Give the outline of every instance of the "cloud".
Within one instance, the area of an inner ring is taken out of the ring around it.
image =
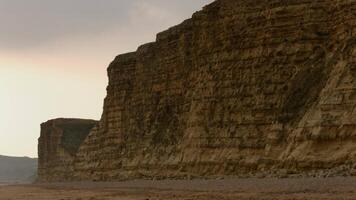
[[[63,0],[59,1],[45,0],[0,0],[0,22],[1,26],[0,37],[0,46],[10,48],[30,48],[60,37],[68,37],[79,34],[95,34],[108,28],[115,23],[122,23],[132,2],[130,1],[124,1],[106,0],[102,1],[88,0]]]
[[[59,38],[68,38],[78,36],[94,36],[103,32],[109,32],[113,29],[126,28],[130,23],[143,24],[149,20],[158,22],[157,24],[179,18],[179,19],[186,18],[195,10],[199,9],[202,5],[208,3],[210,0],[181,0],[177,1],[157,0],[104,0],[100,1],[96,0],[62,0],[58,1],[48,0],[0,0],[0,48],[14,49],[33,48],[43,45]]]

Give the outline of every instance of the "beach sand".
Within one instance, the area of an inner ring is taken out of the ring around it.
[[[300,200],[305,199],[322,200],[356,199],[356,178],[337,177],[339,178],[326,178],[322,179],[314,178],[304,178],[294,179],[290,178],[282,179],[235,179],[213,180],[195,180],[173,181],[147,181],[141,180],[124,182],[106,183],[94,183],[88,182],[21,185],[14,185],[0,186],[0,200],[210,200],[214,199],[221,200],[257,200],[261,199],[266,200],[278,199],[289,200]]]

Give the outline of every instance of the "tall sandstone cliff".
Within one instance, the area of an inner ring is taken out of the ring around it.
[[[99,123],[90,133],[78,150],[73,166],[73,180],[115,180],[131,178],[179,178],[197,176],[211,177],[228,175],[249,176],[260,174],[303,174],[321,176],[355,174],[356,152],[356,0],[217,0],[179,25],[157,35],[157,41],[142,46],[135,52],[118,56],[108,68],[109,84],[102,117]]]

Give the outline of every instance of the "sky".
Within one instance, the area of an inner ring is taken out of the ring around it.
[[[50,119],[64,117],[94,119],[100,119],[107,82],[106,68],[116,55],[136,50],[139,45],[149,42],[154,41],[156,34],[189,18],[194,13],[213,0],[83,0],[0,0],[0,155],[37,157],[37,142],[40,132],[40,124]]]

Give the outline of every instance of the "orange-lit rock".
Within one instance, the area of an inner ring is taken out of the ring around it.
[[[356,66],[356,2],[344,0],[301,1],[297,0],[248,1],[244,0],[217,0],[181,24],[159,34],[156,41],[142,46],[135,52],[118,56],[108,68],[109,84],[102,117],[97,127],[93,129],[79,149],[74,162],[73,180],[114,180],[132,178],[155,178],[212,177],[229,175],[240,176],[282,176],[296,174],[319,176],[351,175],[356,161]]]

